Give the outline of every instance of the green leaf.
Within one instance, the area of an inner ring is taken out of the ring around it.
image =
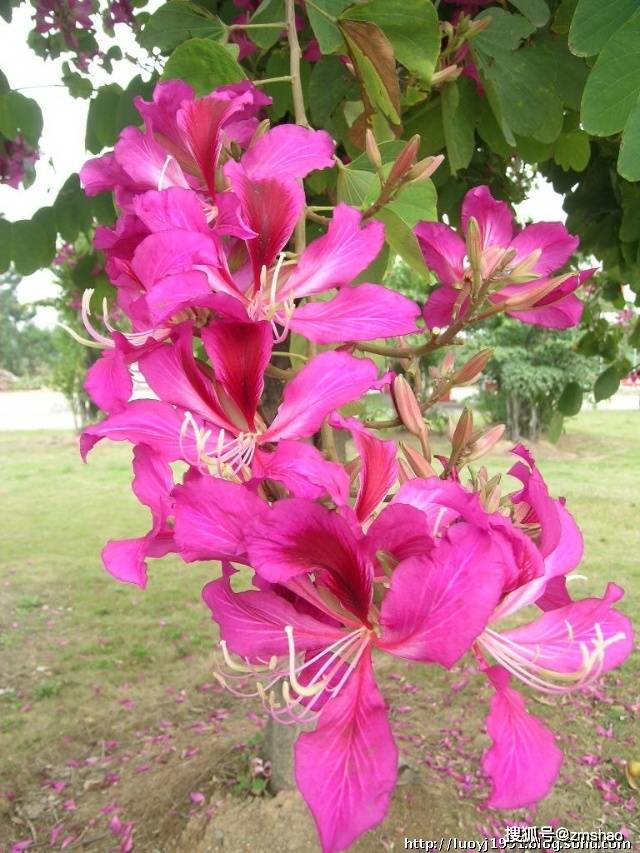
[[[495,114],[497,109],[491,99],[495,97],[503,122],[496,116],[504,133],[504,122],[515,133],[526,137],[533,136],[537,138],[542,128],[555,128],[559,134],[561,127],[562,106],[557,96],[554,83],[554,69],[549,65],[546,53],[537,46],[533,45],[514,51],[497,52],[491,64],[482,60],[484,76],[491,85],[493,92],[487,87],[487,94]],[[547,133],[541,141],[551,141]],[[511,141],[505,132],[506,141]]]
[[[516,142],[516,147],[519,155],[528,163],[535,164],[544,162],[552,157],[553,151],[553,145],[549,143],[544,143],[532,138],[522,137],[517,137]]]
[[[400,217],[407,226],[412,229],[419,221],[435,221],[437,217],[437,193],[434,185],[430,178],[417,183],[406,185],[396,199],[386,205],[386,209],[391,210]]]
[[[579,0],[571,24],[569,34],[569,47],[576,55],[587,56],[599,53],[613,34],[638,11],[638,0]]]
[[[537,27],[541,27],[545,25],[549,19],[550,15],[549,9],[544,0],[510,0],[511,4],[515,7],[533,24]]]
[[[618,159],[617,167],[618,173],[628,181],[640,181],[640,97],[631,112],[624,127]]]
[[[337,194],[339,202],[343,202],[353,207],[362,208],[366,207],[375,201],[380,191],[380,181],[374,172],[354,168],[350,166],[339,170],[337,181]]]
[[[390,43],[380,28],[370,22],[360,21],[340,20],[340,27],[345,39],[362,91],[365,107],[370,106],[374,111],[378,111],[393,125],[400,125],[400,90],[393,51]]]
[[[82,191],[77,174],[73,174],[67,180],[61,189],[55,201],[54,206],[59,233],[66,242],[73,242],[80,232],[88,233],[91,228],[93,216],[92,201]]]
[[[118,138],[118,129],[116,121],[118,108],[122,94],[122,88],[117,84],[109,84],[98,89],[95,96],[90,102],[87,120],[87,127],[85,141],[87,148],[93,153],[98,154],[103,148],[112,146]]]
[[[563,430],[563,416],[558,410],[552,414],[548,429],[548,437],[551,443],[555,444],[559,439]]]
[[[433,4],[428,0],[372,0],[368,4],[351,6],[343,15],[342,19],[369,21],[379,26],[393,47],[397,61],[419,77],[424,83],[429,84],[439,55],[440,45],[439,20]]]
[[[577,415],[581,410],[583,398],[583,389],[577,382],[573,381],[566,385],[558,401],[558,408],[561,413],[566,416],[570,416]]]
[[[11,230],[12,232],[11,223],[0,217],[0,273],[6,272],[10,265],[11,261]]]
[[[398,214],[388,208],[384,208],[376,214],[375,218],[383,222],[385,226],[385,238],[392,251],[401,256],[406,263],[419,274],[428,279],[429,274],[416,238],[412,230]]]
[[[565,171],[572,170],[578,172],[583,171],[589,163],[591,150],[590,146],[589,137],[584,131],[578,129],[570,132],[561,134],[555,142],[554,151],[554,161]]]
[[[139,96],[146,100],[150,100],[156,81],[153,77],[145,83],[140,75],[136,75],[129,83],[119,99],[116,115],[115,123],[118,134],[123,128],[131,125],[136,126],[142,123],[141,117],[133,103],[134,98]]]
[[[554,33],[564,34],[568,34],[578,0],[561,0],[555,12],[551,28]]]
[[[180,79],[190,84],[199,96],[206,95],[219,86],[240,81],[246,78],[244,71],[223,45],[206,39],[194,38],[179,45],[170,56],[165,66],[162,79]]]
[[[227,28],[218,18],[196,4],[182,0],[170,0],[149,17],[138,39],[141,45],[150,51],[155,47],[168,54],[181,43],[191,38],[201,38],[219,41],[226,40]]]
[[[581,117],[584,129],[595,136],[608,136],[621,131],[637,101],[640,90],[640,51],[638,47],[640,40],[640,14],[626,23],[612,35],[602,50],[588,78],[583,95]]]
[[[346,7],[350,5],[351,0],[309,0],[305,7],[311,27],[323,54],[329,54],[344,48],[343,38],[337,24],[337,20]]]
[[[12,257],[16,271],[20,274],[25,276],[47,266],[53,258],[55,253],[55,243],[50,238],[46,231],[40,224],[33,220],[21,220],[11,224],[11,239]]]
[[[311,74],[309,88],[309,103],[311,115],[315,125],[319,127],[325,127],[330,121],[338,107],[347,99],[354,99],[358,97],[358,90],[357,83],[339,58],[334,56],[327,56],[321,58],[314,66]]]
[[[491,7],[478,15],[476,20],[484,20],[488,18],[490,22],[486,29],[477,34],[473,39],[473,46],[489,56],[494,56],[498,53],[517,49],[523,40],[534,32],[535,26],[520,15],[510,13],[498,7]]]
[[[620,384],[620,379],[617,369],[613,367],[607,367],[598,377],[594,385],[594,397],[596,402],[609,398],[615,394]]]
[[[112,225],[116,217],[116,213],[111,192],[103,192],[92,198],[92,208],[93,214],[98,223],[102,225]]]
[[[447,152],[447,163],[452,174],[467,167],[472,159],[475,148],[475,127],[477,115],[478,100],[475,85],[471,80],[463,78],[453,83],[445,84],[442,88],[442,119]]]
[[[11,140],[21,133],[32,146],[37,147],[42,130],[43,122],[40,108],[34,100],[26,97],[15,90],[0,94],[0,132]]]
[[[251,23],[269,23],[284,22],[286,18],[284,0],[264,0],[260,4],[251,18]],[[258,46],[263,49],[267,49],[273,46],[280,38],[280,32],[276,27],[260,29],[258,28],[251,30],[251,40]]]

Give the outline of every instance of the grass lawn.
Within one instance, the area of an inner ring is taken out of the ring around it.
[[[226,833],[225,850],[272,850],[267,838],[275,799],[239,801],[237,791],[247,777],[252,745],[265,723],[260,705],[240,703],[220,690],[211,675],[214,630],[199,593],[216,568],[169,559],[152,563],[147,591],[116,583],[102,570],[99,553],[106,539],[144,534],[149,518],[130,493],[130,449],[104,442],[92,454],[88,468],[79,461],[75,438],[62,432],[0,434],[0,506],[0,852],[25,839],[45,847],[93,845],[95,851],[118,849],[117,821],[132,822],[136,851],[213,850],[220,833]],[[640,760],[638,655],[600,685],[561,702],[531,701],[530,709],[553,724],[568,755],[560,785],[535,817],[528,812],[498,817],[481,809],[487,786],[476,768],[486,741],[481,728],[488,690],[463,666],[450,673],[383,662],[381,682],[393,709],[394,728],[409,767],[410,784],[399,787],[388,822],[353,849],[364,851],[401,849],[403,835],[476,837],[514,816],[540,825],[556,820],[572,829],[622,828],[640,839],[636,796],[624,779],[623,761]],[[627,588],[622,608],[633,618],[640,613],[638,514],[640,498],[640,412],[593,412],[572,419],[558,446],[543,444],[534,451],[553,493],[564,495],[585,536],[586,556],[573,594],[601,594],[609,578]],[[295,852],[316,850],[306,816],[302,813],[300,834],[279,849]],[[243,823],[244,809],[259,833],[250,848],[234,838],[234,827]],[[504,472],[510,463],[506,444],[485,463]]]

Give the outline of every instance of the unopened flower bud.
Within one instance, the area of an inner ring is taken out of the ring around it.
[[[367,157],[376,170],[380,170],[382,167],[382,159],[378,145],[374,135],[370,128],[367,128],[365,132],[365,146]]]
[[[523,310],[533,307],[536,303],[558,287],[571,276],[571,272],[542,282],[532,287],[527,287],[523,293],[514,295],[508,298],[503,302],[497,303],[505,310]]]
[[[492,18],[488,15],[487,17],[473,20],[466,30],[466,35],[467,39],[472,38],[484,30],[491,24]]]
[[[259,139],[265,135],[270,128],[270,123],[269,119],[264,119],[256,127],[252,136],[249,144],[249,148],[254,145]]]
[[[465,408],[459,418],[452,435],[451,440],[453,455],[457,457],[464,451],[473,433],[473,416],[472,412],[469,408]]]
[[[457,386],[473,383],[482,372],[493,355],[493,348],[486,348],[473,355],[454,375],[453,380]]]
[[[420,477],[426,478],[430,477],[437,476],[435,471],[427,459],[410,446],[404,442],[400,442],[400,447],[414,475]],[[403,460],[399,460],[401,463]]]
[[[455,362],[455,355],[453,350],[448,350],[444,356],[440,366],[440,374],[443,376],[450,374],[454,370]]]
[[[431,78],[431,87],[437,87],[448,82],[453,82],[458,79],[462,72],[462,67],[457,65],[453,64],[433,74]]]
[[[444,160],[444,155],[428,156],[421,160],[410,169],[406,176],[407,183],[416,183],[427,179],[434,173]]]
[[[419,438],[425,434],[426,428],[420,406],[414,393],[411,387],[404,377],[396,375],[390,388],[395,408],[402,423],[411,434]]]
[[[470,462],[481,457],[490,451],[501,438],[505,430],[505,424],[498,424],[484,431],[470,443],[465,453],[465,461]]]
[[[466,231],[466,243],[467,253],[472,269],[477,272],[482,272],[482,258],[483,254],[482,245],[482,241],[479,227],[476,218],[471,216],[467,222]]]
[[[398,459],[398,477],[400,485],[403,485],[408,482],[412,480],[417,478],[417,476],[411,469],[407,463],[402,459]]]
[[[391,169],[387,178],[386,184],[389,186],[394,186],[403,178],[413,165],[419,149],[420,143],[420,137],[417,133],[408,141],[398,156]]]

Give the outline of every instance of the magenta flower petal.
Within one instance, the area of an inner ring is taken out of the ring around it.
[[[340,694],[324,705],[316,731],[300,734],[295,747],[295,772],[297,784],[314,817],[324,853],[334,853],[348,848],[360,835],[380,823],[386,815],[397,776],[397,750],[391,733],[384,701],[375,683],[369,653],[365,653]]]
[[[428,329],[445,328],[450,325],[453,319],[454,310],[458,303],[457,317],[464,317],[468,309],[469,303],[468,297],[461,299],[461,291],[449,286],[441,286],[431,292],[423,309],[423,316]]]
[[[247,525],[267,509],[265,502],[243,486],[204,474],[199,476],[194,472],[180,485],[174,489],[175,507],[175,538],[180,555],[186,561],[242,558],[246,553],[245,537]]]
[[[142,241],[135,251],[132,264],[133,271],[148,291],[158,282],[169,275],[192,272],[196,265],[211,265],[216,267],[221,263],[217,245],[207,234],[184,229],[175,229],[152,234]]]
[[[244,416],[250,429],[254,429],[256,412],[264,387],[264,372],[270,360],[272,349],[272,334],[270,324],[266,322],[241,323],[220,320],[201,330],[202,341],[213,366],[217,378],[229,396],[238,407]]]
[[[366,543],[373,555],[378,551],[388,552],[398,563],[411,557],[425,557],[429,555],[435,544],[434,540],[429,531],[427,515],[413,507],[403,504],[390,504],[375,519],[367,531]]]
[[[114,148],[115,158],[118,164],[137,185],[139,190],[150,189],[160,190],[170,187],[179,187],[188,188],[189,185],[177,161],[168,155],[164,148],[155,140],[149,131],[144,132],[135,127],[126,127],[121,133],[119,139]]]
[[[427,222],[421,222],[415,227],[414,231],[427,266],[435,274],[442,285],[451,285],[462,280],[464,273],[464,262],[466,251],[464,240],[450,227],[441,223]]]
[[[102,410],[109,413],[121,410],[126,404],[131,396],[133,384],[124,353],[118,347],[104,351],[101,357],[88,369],[83,387],[93,402]]]
[[[411,333],[417,331],[416,320],[420,313],[418,306],[408,298],[379,285],[365,284],[355,287],[343,287],[333,299],[327,302],[311,302],[297,308],[289,327],[313,341],[322,344],[372,340],[378,338]]]
[[[368,359],[359,359],[343,352],[330,351],[319,354],[303,368],[297,376],[285,387],[282,401],[275,419],[263,436],[263,441],[277,441],[290,438],[301,438],[311,435],[319,430],[326,416],[350,402],[358,399],[371,387],[377,376],[377,369],[374,363]]]
[[[563,759],[562,753],[555,743],[555,736],[538,719],[527,712],[524,701],[520,694],[509,687],[509,674],[500,667],[493,667],[486,672],[496,691],[491,700],[490,712],[487,719],[487,731],[494,744],[483,755],[483,768],[492,781],[492,790],[486,805],[492,808],[512,809],[530,806],[547,796],[556,781]]]
[[[80,182],[86,194],[90,196],[94,196],[102,192],[114,190],[116,186],[126,186],[130,188],[135,188],[135,183],[117,162],[113,153],[108,153],[100,157],[88,160],[82,167],[80,171]]]
[[[355,505],[356,516],[361,521],[367,520],[390,490],[398,475],[398,467],[396,459],[396,445],[393,440],[383,441],[377,438],[355,418],[344,418],[338,414],[331,418],[331,425],[351,432],[361,464],[359,475],[359,488]]]
[[[286,124],[272,128],[247,150],[241,159],[241,163],[248,176],[253,179],[273,178],[291,180],[304,178],[312,171],[333,167],[334,142],[326,131],[317,131],[291,124]]]
[[[276,502],[268,513],[261,516],[251,528],[247,540],[250,562],[260,576],[272,583],[285,583],[293,578],[313,572],[321,572],[325,584],[349,611],[366,621],[372,592],[372,569],[359,547],[353,529],[341,516],[319,504],[296,498]]]
[[[303,612],[282,596],[267,588],[238,593],[233,591],[228,576],[223,577],[206,585],[202,591],[203,598],[220,628],[220,635],[233,653],[253,659],[287,655],[288,644],[285,628],[288,624],[293,628],[297,647],[300,651],[311,650],[327,646],[345,636],[344,632],[307,612]]]
[[[561,268],[569,259],[579,245],[579,239],[570,234],[561,222],[540,222],[526,226],[512,241],[510,248],[517,250],[517,255],[510,265],[515,266],[531,253],[536,250],[541,250],[541,255],[532,270],[538,274],[547,275]]]
[[[513,218],[507,203],[494,199],[488,187],[483,185],[474,188],[468,191],[463,201],[461,213],[461,225],[466,234],[468,221],[473,216],[478,224],[483,248],[494,247],[507,248],[512,240],[513,230]]]
[[[321,292],[350,283],[374,260],[381,250],[384,240],[384,227],[380,222],[372,221],[362,225],[362,213],[344,204],[338,204],[333,213],[332,219],[326,234],[312,242],[304,252],[297,265],[279,292],[282,298],[293,295],[297,298]]]
[[[273,178],[254,180],[249,178],[238,164],[233,163],[232,189],[240,201],[244,221],[257,236],[253,239],[247,241],[247,247],[252,264],[254,279],[258,283],[263,266],[270,267],[291,236],[304,208],[305,198],[302,188],[295,182],[286,182]]]
[[[176,187],[171,187],[162,191],[150,190],[133,198],[133,211],[151,232],[171,231],[175,229],[181,229],[188,231],[208,233],[208,228],[203,206],[197,195],[192,190]]]
[[[194,99],[193,89],[185,82],[178,80],[170,80],[157,83],[154,89],[151,102],[144,101],[140,96],[136,97],[133,102],[145,125],[151,128],[155,134],[159,134],[167,141],[178,147],[182,145],[182,134],[177,124],[177,116],[183,104]]]
[[[591,269],[570,277],[552,291],[542,298],[531,308],[524,310],[506,311],[507,314],[524,323],[562,330],[576,326],[580,321],[584,308],[583,302],[575,295],[575,291],[587,280],[592,276],[595,270]],[[492,301],[500,301],[506,297],[524,293],[523,287],[535,288],[542,284],[539,278],[530,285],[510,285],[492,296]]]
[[[399,564],[393,572],[390,588],[382,604],[380,620],[382,633],[379,645],[390,653],[409,659],[437,663],[450,669],[470,648],[474,641],[486,626],[502,592],[504,579],[501,561],[496,559],[491,539],[469,528],[451,542],[443,541],[426,557],[413,557]]]
[[[256,479],[271,479],[285,486],[294,496],[314,500],[327,495],[338,505],[345,505],[348,500],[350,482],[347,473],[340,464],[326,460],[319,450],[312,445],[301,442],[283,440],[278,443],[276,448],[272,453],[257,449],[252,466],[252,476]]]

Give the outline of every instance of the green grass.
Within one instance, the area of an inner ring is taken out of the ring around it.
[[[38,790],[47,767],[63,766],[67,757],[89,752],[114,733],[125,741],[148,720],[200,714],[210,701],[191,698],[197,684],[212,680],[209,667],[215,632],[199,591],[216,572],[215,565],[186,565],[174,558],[151,562],[147,591],[113,581],[102,568],[99,552],[107,539],[145,534],[150,518],[130,492],[130,448],[105,442],[92,453],[88,467],[80,462],[75,437],[60,433],[0,434],[0,502],[2,525],[0,536],[0,751],[5,779],[18,791]],[[579,573],[588,577],[573,588],[576,595],[601,594],[608,579],[615,580],[627,589],[622,606],[633,619],[640,611],[640,569],[637,538],[640,471],[640,413],[593,412],[573,418],[557,447],[542,443],[534,452],[553,493],[564,495],[585,536],[585,559]],[[512,462],[505,447],[484,461],[490,469],[505,471]],[[175,705],[166,695],[185,688],[190,698],[186,706]],[[139,710],[126,716],[121,703],[134,693]],[[625,666],[624,680],[638,677],[636,660]],[[216,693],[214,706],[235,707],[235,701]]]

